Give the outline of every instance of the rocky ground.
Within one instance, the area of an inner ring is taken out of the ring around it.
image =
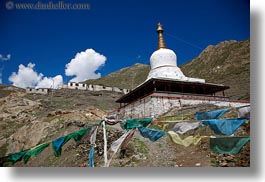
[[[30,95],[20,90],[9,88],[8,92],[6,91],[0,96],[0,156],[21,151],[62,136],[79,130],[86,126],[90,126],[96,124],[106,113],[110,108],[116,108],[115,100],[121,95],[110,92],[97,92],[99,93],[60,90],[54,93],[53,97],[41,95]],[[137,130],[134,136],[128,146],[125,153],[117,153],[110,164],[111,167],[211,167],[232,167],[236,166],[245,167],[250,166],[250,144],[248,143],[238,155],[222,155],[211,152],[209,145],[209,139],[205,138],[201,140],[199,144],[195,146],[186,147],[174,144],[168,135],[166,135],[157,141],[152,142],[141,136]],[[53,166],[68,167],[86,167],[88,164],[88,153],[91,147],[88,137],[85,135],[79,143],[71,140],[63,147],[62,155],[58,157],[53,156],[52,146],[47,147],[41,154],[36,157],[32,157],[26,165],[22,161],[15,164],[6,163],[5,166],[28,166],[49,167]],[[208,106],[196,108],[192,108],[189,106],[183,106],[183,108],[175,108],[158,119],[151,127],[162,129],[161,122],[168,120],[175,119],[181,114],[185,114],[185,119],[193,120],[193,112],[214,109],[218,108],[213,106]],[[104,165],[103,150],[103,136],[102,127],[99,127],[97,135],[95,154],[95,166],[100,167]],[[108,149],[112,142],[118,139],[124,133],[119,124],[112,126],[107,126]],[[249,122],[239,128],[234,136],[249,136],[250,128]],[[207,127],[202,127],[187,134],[213,135],[212,131]],[[235,117],[237,112],[233,109],[224,116],[228,117]]]

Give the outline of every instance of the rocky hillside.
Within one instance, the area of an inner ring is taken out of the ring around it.
[[[106,115],[108,110],[112,110],[118,107],[118,104],[114,102],[122,95],[120,93],[112,92],[94,92],[63,89],[55,91],[53,95],[49,95],[29,94],[25,93],[25,90],[10,86],[2,86],[0,90],[1,95],[0,102],[0,157],[8,153],[14,153],[34,146],[42,142],[65,133],[78,130],[79,128],[90,124],[89,121],[93,124],[101,119],[103,115]]]
[[[75,91],[67,93],[63,90],[53,94],[55,96],[29,95],[24,92],[17,91],[10,94],[6,97],[0,98],[0,157],[12,153],[18,152],[55,139],[73,132],[78,131],[83,128],[97,123],[106,113],[102,110],[90,105],[94,103],[89,103],[91,96],[87,93]],[[205,138],[198,145],[186,147],[174,144],[168,135],[166,135],[154,143],[141,136],[137,130],[129,143],[125,153],[118,152],[114,157],[110,167],[208,167],[212,166],[233,167],[239,167],[250,166],[250,146],[249,142],[238,155],[221,154],[212,153],[209,146],[209,139]],[[88,154],[91,148],[89,136],[85,135],[82,140],[77,142],[70,140],[62,149],[62,154],[59,158],[54,156],[51,145],[48,147],[37,156],[31,158],[27,164],[21,161],[14,164],[5,162],[4,166],[27,167],[86,167],[88,164]],[[185,106],[181,108],[174,108],[157,120],[149,127],[157,129],[167,128],[168,124],[163,122],[170,121],[175,118],[177,114],[182,114],[190,119],[194,119],[194,112],[215,109],[219,109],[218,106],[205,106],[196,108]],[[104,144],[102,127],[99,127],[96,139],[95,158],[95,167],[101,167],[104,163],[103,150]],[[119,124],[115,125],[107,125],[107,148],[124,133]],[[202,127],[190,132],[187,136],[197,134],[203,136],[210,136],[214,134],[209,127]],[[234,136],[249,136],[249,122],[239,128]],[[231,109],[225,117],[237,117],[235,109]],[[108,97],[109,102],[113,102],[107,94],[103,92],[92,97]]]
[[[11,93],[13,93],[17,91],[23,91],[23,89],[19,88],[13,86],[0,84],[0,98],[7,96]]]
[[[131,89],[135,87],[141,83],[146,79],[150,69],[151,68],[147,65],[137,63],[133,65],[134,66],[124,68],[110,74],[106,76],[102,77],[98,79],[92,80],[88,80],[84,83],[91,84],[97,84],[101,85],[108,86],[123,88]]]
[[[181,69],[186,76],[191,77],[203,78],[207,82],[228,85],[226,86],[230,86],[230,89],[226,91],[227,96],[232,96],[233,98],[250,99],[250,40],[244,41],[225,41],[218,44],[214,46],[212,45],[208,46],[200,55],[189,62],[185,64],[180,66]],[[138,63],[130,67],[127,67],[112,73],[99,79],[91,80],[86,81],[86,83],[95,84],[99,84],[109,86],[114,86],[122,88],[133,88],[141,83],[146,80],[148,74],[151,66]]]
[[[186,64],[182,65],[181,69],[186,76],[193,77],[204,78],[207,82],[214,83],[218,83],[230,86],[230,89],[226,91],[227,95],[234,98],[249,99],[250,97],[250,40],[236,42],[238,41],[226,41],[222,42],[215,46],[210,45],[196,58]]]

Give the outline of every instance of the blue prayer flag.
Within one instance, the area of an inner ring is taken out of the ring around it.
[[[228,111],[230,110],[227,108],[224,109],[214,110],[206,112],[196,112],[195,115],[195,119],[198,120],[202,120],[215,119],[219,119],[222,115]]]
[[[150,128],[140,127],[137,129],[139,130],[141,135],[146,138],[147,138],[153,142],[154,142],[160,138],[165,135],[165,132],[161,130],[149,129]]]
[[[94,147],[92,147],[89,153],[89,165],[90,167],[94,167]]]
[[[213,130],[215,134],[220,135],[231,135],[248,119],[242,118],[237,118],[235,119],[221,119],[223,120],[216,119],[204,121],[201,123],[204,125],[209,125],[212,130]]]

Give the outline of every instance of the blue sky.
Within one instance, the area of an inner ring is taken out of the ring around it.
[[[199,55],[201,51],[209,45],[214,45],[225,40],[245,40],[250,38],[250,6],[248,0],[154,0],[130,0],[126,1],[108,0],[76,0],[74,1],[66,0],[62,2],[67,3],[86,3],[90,5],[90,9],[82,10],[32,10],[6,9],[7,0],[0,0],[0,53],[4,58],[9,54],[11,55],[10,59],[5,61],[1,60],[2,74],[2,82],[5,84],[13,84],[8,79],[13,72],[18,72],[18,67],[21,63],[26,67],[30,62],[35,64],[34,69],[38,74],[42,73],[44,77],[54,77],[61,74],[64,82],[71,80],[72,76],[65,76],[65,66],[74,59],[77,53],[83,52],[90,48],[106,57],[105,64],[99,68],[96,72],[102,76],[122,68],[138,63],[149,64],[149,57],[157,49],[157,39],[156,26],[159,21],[164,27],[165,32],[164,36],[167,47],[175,51],[178,57],[178,66],[191,60]],[[49,1],[18,0],[14,0],[13,3],[35,3],[39,2],[44,3]],[[50,1],[56,3],[60,1]]]

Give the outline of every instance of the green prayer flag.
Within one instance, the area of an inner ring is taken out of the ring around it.
[[[16,153],[8,155],[10,156],[2,157],[0,159],[0,163],[2,166],[2,163],[7,162],[11,162],[14,164],[17,162],[22,160],[22,158],[24,159],[24,163],[27,163],[31,156],[36,156],[40,154],[45,148],[49,146],[50,142],[42,144],[41,144],[31,149],[26,150]],[[91,127],[89,126],[90,127],[86,127],[76,132],[75,132],[63,137],[61,137],[57,139],[52,142],[52,146],[55,156],[57,156],[57,157],[61,155],[61,150],[62,146],[66,143],[71,139],[74,138],[75,141],[79,141]]]
[[[87,128],[83,128],[83,129],[73,133],[71,133],[63,137],[61,137],[57,139],[52,142],[52,146],[54,153],[55,156],[58,157],[61,155],[61,151],[63,146],[71,139],[74,138],[75,141],[79,141],[87,131],[87,130],[91,128],[92,127],[85,127]]]
[[[145,127],[149,124],[150,124],[153,119],[154,118],[142,118],[140,119],[129,119],[125,121],[124,129],[125,128],[127,130],[133,129],[134,128]]]
[[[235,154],[239,153],[241,149],[242,149],[244,145],[250,141],[250,137],[224,137],[220,138],[210,138],[210,149],[214,152],[224,154]]]
[[[81,140],[81,139],[90,128],[91,130],[91,127],[86,127],[81,130],[76,132],[75,131],[75,136],[73,137],[75,141],[77,141]]]
[[[27,151],[23,158],[24,159],[24,163],[26,164],[30,158],[32,156],[36,157],[38,155],[47,147],[49,146],[50,142],[46,143],[45,143],[37,146]]]
[[[9,161],[13,163],[14,164],[19,161],[21,161],[24,156],[27,152],[29,150],[26,150],[16,153],[10,155],[9,157]]]

